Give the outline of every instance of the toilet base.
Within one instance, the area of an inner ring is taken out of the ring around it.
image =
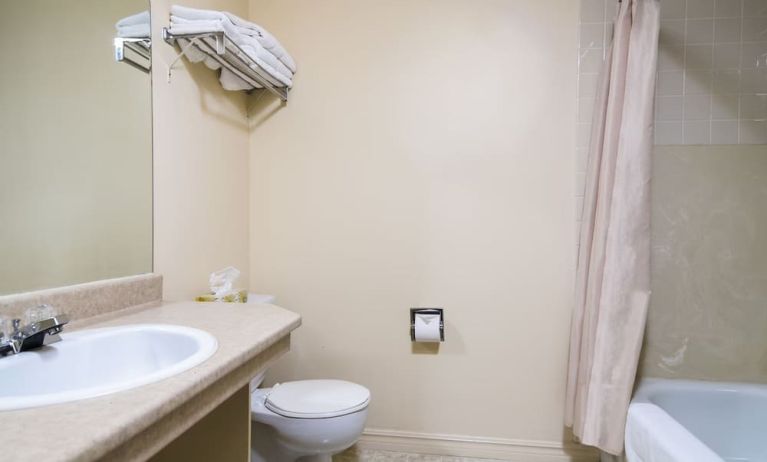
[[[297,459],[297,462],[332,462],[332,456],[330,455],[316,455],[314,456],[307,456]]]
[[[275,433],[271,427],[256,422],[252,422],[251,429],[251,453],[250,462],[332,462],[332,454],[303,455],[296,453],[292,453],[284,447],[280,447],[276,441],[276,437]]]

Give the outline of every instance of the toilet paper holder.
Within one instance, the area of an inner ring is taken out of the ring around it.
[[[410,308],[410,333],[411,341],[415,342],[415,324],[416,314],[420,314],[439,315],[439,323],[440,341],[444,341],[444,308]]]

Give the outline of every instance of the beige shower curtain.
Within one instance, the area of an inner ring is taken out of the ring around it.
[[[659,0],[622,0],[614,27],[614,38],[603,66],[592,124],[588,169],[580,238],[567,387],[566,423],[583,444],[595,446],[614,455],[622,452],[626,416],[641,349],[650,290],[650,189],[653,111],[659,23]]]

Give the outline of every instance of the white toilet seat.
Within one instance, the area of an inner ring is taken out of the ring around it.
[[[367,417],[370,392],[364,387],[348,382],[333,380],[310,380],[284,383],[271,389],[256,389],[251,394],[251,462],[289,462],[314,460],[331,462],[331,455],[338,453],[354,444],[362,434]]]
[[[266,408],[275,413],[284,417],[310,419],[319,419],[337,417],[356,412],[367,407],[370,400],[370,393],[368,389],[358,384],[340,380],[300,380],[275,385],[267,395],[264,404]]]

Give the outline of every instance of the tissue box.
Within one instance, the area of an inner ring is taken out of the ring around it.
[[[216,297],[213,293],[201,295],[195,298],[195,301],[200,302],[219,302],[242,303],[246,303],[248,300],[248,292],[244,289],[240,289],[228,293],[220,297]]]

